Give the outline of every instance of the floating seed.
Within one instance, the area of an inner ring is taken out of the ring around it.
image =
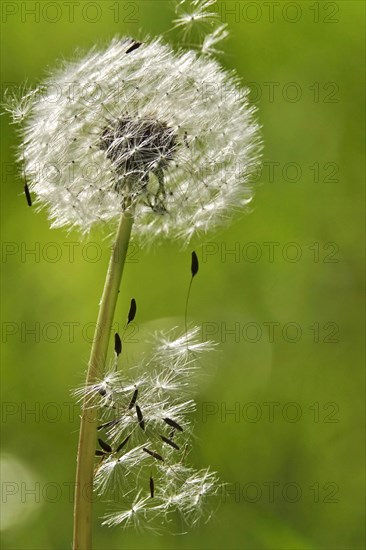
[[[115,452],[117,453],[125,446],[128,441],[130,437],[130,435],[128,435],[117,448]]]
[[[118,333],[115,333],[115,347],[114,347],[116,355],[118,356],[121,354],[122,348],[122,342],[120,337]]]
[[[163,419],[168,425],[182,432],[183,432],[183,429],[178,423],[171,419],[166,417],[166,418]]]
[[[153,498],[154,496],[154,481],[152,477],[150,475],[149,487],[150,485],[150,497]]]
[[[143,448],[144,451],[154,458],[161,461],[164,461],[164,459],[161,455],[154,451],[152,451],[146,448]]]
[[[98,390],[98,392],[101,396],[105,396],[107,392],[106,391],[105,389],[101,388]]]
[[[198,273],[199,267],[198,259],[197,255],[193,250],[192,254],[191,267],[192,278]]]
[[[29,188],[26,182],[24,184],[24,190],[28,206],[32,206],[32,201],[30,193]]]
[[[166,436],[161,435],[161,438],[163,441],[164,442],[172,447],[177,450],[179,450],[180,449],[178,445],[173,441],[171,439],[164,437]]]
[[[138,394],[138,389],[136,388],[134,392],[128,408],[131,409],[133,408],[136,402]]]
[[[108,444],[101,439],[99,437],[98,442],[99,444],[102,449],[108,453],[111,453],[112,451],[112,449],[109,444]]]
[[[143,429],[141,430],[145,430],[145,422],[144,422],[142,413],[140,408],[137,404],[136,407],[136,411],[140,427]]]
[[[137,41],[135,42],[127,49],[125,53],[127,54],[130,53],[140,47],[142,44],[141,42],[137,42]]]
[[[136,313],[137,307],[136,302],[134,298],[131,299],[129,314],[128,312],[128,319],[127,324],[128,324],[134,320]]]

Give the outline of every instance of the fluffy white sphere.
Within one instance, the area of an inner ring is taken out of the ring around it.
[[[237,209],[248,203],[252,197],[250,174],[257,168],[260,145],[258,126],[253,118],[254,109],[248,105],[247,90],[241,88],[237,79],[226,71],[214,60],[189,51],[175,52],[159,39],[140,43],[125,39],[114,39],[105,50],[94,49],[81,59],[65,64],[40,86],[38,92],[23,98],[24,112],[24,137],[19,158],[23,161],[28,183],[38,205],[47,207],[53,227],[77,227],[85,234],[97,223],[107,224],[118,218],[124,209],[131,208],[135,214],[134,237],[147,242],[161,237],[178,238],[186,242],[197,232],[205,232],[222,223]]]

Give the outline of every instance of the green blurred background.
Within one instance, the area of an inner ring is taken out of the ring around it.
[[[231,33],[221,62],[234,70],[251,86],[252,100],[258,105],[265,143],[263,171],[256,179],[257,190],[252,212],[218,234],[193,244],[202,264],[191,295],[190,318],[221,344],[211,374],[199,390],[193,462],[198,466],[210,465],[227,484],[228,493],[211,522],[182,536],[160,536],[102,528],[95,518],[94,549],[138,548],[201,549],[364,549],[364,467],[363,266],[364,30],[364,2],[301,2],[220,2],[219,13],[228,20]],[[49,229],[45,213],[38,215],[27,206],[13,162],[17,136],[6,115],[2,117],[2,238],[3,242],[2,343],[2,529],[3,549],[71,549],[72,505],[68,489],[74,478],[79,413],[72,406],[71,388],[81,385],[90,347],[88,323],[94,323],[108,260],[108,243],[96,233],[82,243],[78,235]],[[58,59],[72,57],[76,47],[87,48],[118,33],[136,36],[161,34],[171,28],[172,7],[169,1],[105,2],[75,2],[72,22],[67,2],[2,2],[2,85],[36,83]],[[190,253],[173,243],[150,251],[132,247],[125,273],[116,319],[122,325],[132,295],[138,303],[137,333],[131,334],[125,352],[130,359],[141,351],[147,330],[183,324],[184,301],[189,278]],[[39,18],[27,12],[38,6]],[[25,332],[36,327],[36,336]],[[106,509],[98,503],[99,514]]]

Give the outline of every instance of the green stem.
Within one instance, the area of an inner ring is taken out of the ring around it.
[[[124,266],[126,258],[133,220],[132,213],[126,212],[121,217],[110,261],[100,306],[86,380],[86,387],[94,384],[100,377],[103,372],[106,360],[111,329]],[[85,398],[82,409],[77,460],[77,466],[74,509],[74,529],[73,550],[92,550],[92,509],[94,460],[96,445],[96,434],[97,408],[91,406],[90,398]]]

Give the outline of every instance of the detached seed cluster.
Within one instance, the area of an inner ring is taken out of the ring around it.
[[[192,398],[198,373],[201,353],[214,349],[212,342],[199,342],[199,329],[196,328],[178,337],[175,331],[155,333],[151,353],[125,375],[125,369],[117,370],[119,357],[117,353],[111,370],[97,383],[77,391],[77,396],[99,410],[97,462],[95,469],[95,485],[98,493],[106,497],[111,504],[111,510],[104,519],[105,524],[157,529],[155,518],[165,519],[164,523],[169,522],[177,511],[189,526],[209,517],[212,506],[211,497],[219,494],[221,487],[216,474],[208,469],[196,470],[187,463],[192,441],[192,434],[190,418],[196,407]]]

